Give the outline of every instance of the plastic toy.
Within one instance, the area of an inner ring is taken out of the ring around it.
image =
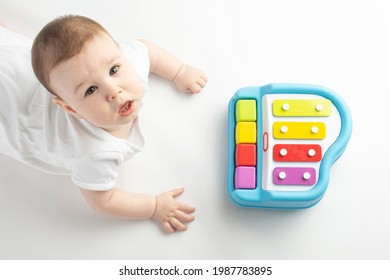
[[[294,84],[271,84],[260,87],[243,87],[230,100],[228,112],[228,193],[233,202],[241,206],[252,207],[284,209],[295,209],[311,207],[321,200],[328,186],[330,169],[334,162],[342,155],[350,138],[352,130],[352,120],[350,112],[344,101],[335,93],[329,89],[316,85]]]

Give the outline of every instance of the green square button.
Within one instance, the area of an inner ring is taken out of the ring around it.
[[[242,99],[243,100],[238,100],[236,104],[236,122],[243,122],[241,121],[250,122],[255,122],[257,118],[256,117],[256,100],[251,100],[253,99],[248,100]]]

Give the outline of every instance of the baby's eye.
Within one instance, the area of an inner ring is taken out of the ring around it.
[[[91,95],[96,91],[97,87],[96,86],[92,86],[88,88],[85,93],[85,96]]]
[[[119,66],[113,66],[110,70],[109,72],[110,76],[114,75],[115,74],[119,71]]]

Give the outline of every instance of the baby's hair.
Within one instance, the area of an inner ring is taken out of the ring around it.
[[[51,70],[61,63],[71,58],[80,53],[86,43],[92,39],[97,35],[103,33],[110,35],[99,23],[87,17],[74,15],[67,15],[55,19],[47,24],[38,34],[35,39],[32,47],[31,56],[33,70],[37,78],[46,89],[53,94],[56,95],[50,84],[50,74]]]

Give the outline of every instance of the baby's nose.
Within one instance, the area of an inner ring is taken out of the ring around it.
[[[120,88],[113,86],[109,88],[107,92],[107,99],[110,101],[114,100],[122,91]]]

